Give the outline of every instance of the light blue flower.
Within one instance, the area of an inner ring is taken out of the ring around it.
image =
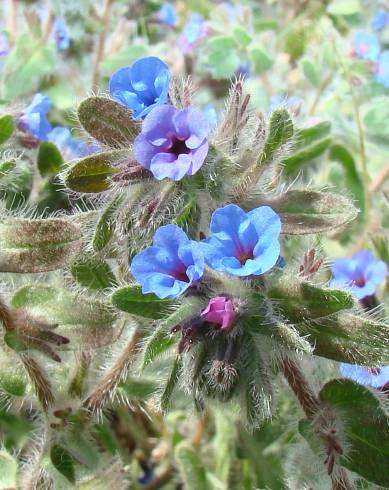
[[[51,129],[51,125],[47,119],[47,114],[50,109],[52,104],[49,98],[39,93],[36,93],[31,103],[23,112],[19,119],[18,126],[19,129],[24,132],[29,133],[36,138],[40,140],[46,140],[47,136]]]
[[[190,15],[188,22],[186,23],[178,40],[178,44],[183,53],[188,53],[192,51],[195,47],[199,41],[207,35],[207,29],[205,25],[204,20],[201,14],[195,12]]]
[[[141,283],[143,293],[153,293],[160,298],[168,298],[173,299],[184,293],[190,286],[202,277],[204,269],[204,259],[198,243],[189,239],[185,233],[176,225],[170,224],[160,227],[155,233],[152,245],[136,255],[133,259],[131,265],[131,272],[140,285]]]
[[[4,32],[0,31],[0,56],[5,56],[9,53],[10,49],[10,48],[7,36],[6,35]]]
[[[383,29],[388,25],[389,21],[389,14],[385,9],[381,8],[381,9],[377,10],[372,20],[371,24],[373,29],[378,31]]]
[[[168,67],[163,61],[156,57],[145,57],[138,60],[131,65],[117,70],[112,76],[109,83],[109,90],[112,97],[121,104],[132,109],[134,118],[138,119],[144,117],[157,105],[168,103],[168,94],[170,75]]]
[[[217,120],[217,113],[215,108],[212,104],[208,104],[203,110],[203,113],[208,122],[209,128],[210,130],[216,127],[218,121]]]
[[[216,210],[213,214],[210,226],[211,236],[200,243],[207,264],[216,270],[237,276],[246,277],[252,275],[261,275],[268,271],[277,263],[280,253],[280,246],[279,237],[281,229],[281,222],[279,217],[269,206],[264,206],[253,209],[247,213],[238,206],[233,204],[229,204]]]
[[[52,33],[57,49],[62,50],[70,48],[70,36],[68,28],[65,22],[62,18],[57,17],[54,22]]]
[[[356,54],[360,58],[372,61],[376,61],[378,57],[380,51],[380,47],[379,42],[375,35],[365,31],[360,31],[356,33],[354,41]]]
[[[177,25],[178,21],[178,17],[176,13],[175,9],[173,5],[169,3],[164,3],[158,13],[158,18],[160,22],[166,25],[173,27]]]
[[[345,377],[353,380],[361,384],[370,386],[376,388],[381,388],[385,386],[389,381],[389,366],[384,367],[380,368],[370,368],[362,366],[351,364],[341,363],[339,367],[340,373]]]
[[[389,88],[389,50],[384,50],[379,57],[378,62],[376,67],[375,78],[377,82],[381,84],[387,88]]]
[[[91,147],[86,144],[81,140],[73,137],[69,129],[61,126],[57,126],[48,133],[47,139],[55,144],[61,152],[65,154],[69,158],[81,158],[87,156],[95,151],[91,151]]]
[[[349,258],[341,258],[335,261],[331,269],[333,278],[330,282],[330,287],[347,290],[357,298],[362,299],[375,293],[378,285],[384,281],[388,273],[388,268],[385,262],[376,260],[372,253],[367,250],[361,250]]]
[[[269,109],[270,113],[279,107],[283,107],[289,110],[289,111],[296,112],[299,108],[303,102],[301,98],[297,96],[289,96],[275,95],[270,97],[269,102]]]

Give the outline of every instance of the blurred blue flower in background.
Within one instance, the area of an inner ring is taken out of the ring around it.
[[[70,34],[67,26],[65,22],[62,18],[57,17],[54,22],[53,26],[52,35],[58,50],[62,50],[70,48]]]
[[[158,12],[157,17],[158,15],[158,20],[163,24],[173,27],[177,25],[178,21],[179,20],[174,7],[173,5],[169,3],[165,3]]]
[[[160,104],[164,104],[168,102],[168,94],[170,75],[168,67],[163,61],[156,57],[151,56],[139,59],[129,66],[121,68],[114,73],[109,82],[109,90],[111,95],[116,101],[125,106],[132,109],[134,118],[137,119],[144,117],[155,107]]]
[[[185,233],[176,225],[170,224],[161,227],[157,230],[154,236],[152,245],[136,255],[133,259],[131,265],[131,272],[142,288],[143,294],[153,293],[160,298],[167,298],[174,299],[183,293],[196,281],[202,277],[204,269],[204,260],[198,243],[189,239]]]
[[[303,102],[301,98],[297,96],[289,96],[275,95],[270,97],[269,102],[269,110],[270,112],[274,111],[277,107],[284,107],[292,112],[297,112]]]
[[[227,16],[229,22],[233,22],[237,20],[237,18],[241,15],[242,11],[242,10],[240,6],[236,6],[229,2],[222,2],[221,6],[225,12]]]
[[[39,93],[37,93],[33,98],[31,103],[23,112],[19,119],[18,128],[22,131],[30,134],[40,140],[46,140],[48,135],[52,128],[51,125],[47,119],[47,114],[50,109],[52,104],[49,98]]]
[[[389,14],[385,9],[381,8],[381,9],[377,10],[372,20],[371,24],[373,29],[378,31],[383,29],[388,25],[389,21]]]
[[[72,136],[71,131],[67,127],[57,126],[48,133],[47,139],[55,144],[62,153],[69,158],[81,158],[86,156],[94,152],[93,147],[89,146],[81,140]]]
[[[387,88],[389,88],[389,51],[385,50],[380,54],[376,68],[375,77],[376,81],[381,84]]]
[[[208,105],[204,107],[203,112],[208,122],[209,128],[210,130],[216,127],[218,121],[217,118],[217,113],[215,108],[212,104],[208,104]]]
[[[8,54],[10,50],[10,48],[7,36],[6,35],[4,32],[0,32],[0,56],[4,56]]]
[[[371,252],[367,250],[361,250],[355,254],[350,258],[341,258],[335,261],[331,269],[333,278],[330,282],[330,287],[347,290],[357,298],[362,299],[375,293],[377,288],[385,279],[388,273],[388,268],[385,262],[377,260]]]
[[[211,236],[207,239],[200,242],[206,262],[213,269],[233,275],[243,277],[262,274],[268,271],[277,263],[280,253],[279,235],[281,230],[281,222],[279,216],[269,206],[262,206],[246,212],[238,206],[233,204],[229,204],[216,210],[212,216],[210,227]]]
[[[180,180],[186,175],[193,175],[201,168],[208,153],[208,141],[209,123],[204,114],[200,111],[194,108],[177,109],[169,105],[164,105],[156,108],[146,117],[142,125],[142,132],[134,139],[134,157],[144,167],[150,170],[156,179],[160,180],[166,178],[174,180]]]
[[[353,380],[361,384],[370,386],[376,388],[381,388],[385,386],[389,381],[389,366],[384,367],[380,368],[372,368],[356,365],[351,364],[341,363],[339,367],[340,373],[345,377]]]
[[[186,23],[178,40],[178,44],[180,48],[184,54],[191,52],[195,47],[199,40],[200,40],[207,35],[207,29],[204,23],[204,18],[198,13],[196,12],[191,14],[187,23]]]
[[[375,35],[365,31],[360,31],[356,33],[354,40],[355,51],[358,57],[368,60],[372,61],[376,61],[378,57],[380,51],[380,47],[379,42]]]

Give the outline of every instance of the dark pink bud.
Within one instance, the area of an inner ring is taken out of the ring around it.
[[[214,324],[218,325],[223,330],[229,329],[233,325],[236,315],[233,303],[231,300],[223,296],[218,296],[211,299],[208,304],[206,308],[201,312],[201,317],[207,321]]]

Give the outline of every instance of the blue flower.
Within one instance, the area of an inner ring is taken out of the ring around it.
[[[208,122],[209,128],[210,130],[217,126],[218,119],[217,117],[217,113],[215,108],[212,104],[208,104],[203,110],[203,113]]]
[[[386,10],[381,8],[381,9],[377,10],[372,20],[371,24],[373,29],[378,31],[383,29],[388,25],[389,21],[389,14]]]
[[[69,158],[81,158],[93,153],[88,145],[82,141],[78,139],[73,137],[69,129],[65,127],[58,126],[51,130],[48,134],[47,139],[55,144],[61,152],[65,154]]]
[[[160,104],[164,104],[168,102],[168,94],[170,75],[168,67],[163,61],[156,57],[145,57],[138,60],[131,65],[117,70],[112,76],[109,83],[109,90],[112,97],[121,104],[132,109],[134,118],[138,119],[145,116],[156,106]]]
[[[47,136],[51,129],[51,125],[47,119],[47,114],[51,107],[51,102],[49,98],[39,93],[37,93],[33,98],[31,103],[23,112],[19,119],[18,128],[22,131],[30,134],[39,140],[46,140]]]
[[[205,25],[203,17],[199,13],[195,12],[196,13],[192,13],[187,23],[186,23],[178,40],[178,44],[183,53],[188,53],[192,51],[198,42],[200,40],[207,35],[207,29]]]
[[[65,22],[62,18],[57,17],[54,22],[52,33],[57,49],[62,50],[70,48],[70,36],[68,28]]]
[[[341,374],[345,377],[353,380],[361,384],[371,386],[375,388],[381,388],[385,386],[389,381],[389,366],[384,367],[380,368],[370,368],[362,366],[356,365],[351,364],[341,363],[339,369]]]
[[[204,259],[198,243],[189,239],[185,233],[176,225],[170,224],[161,227],[156,231],[153,241],[153,245],[139,253],[133,258],[131,265],[131,271],[136,280],[141,284],[143,293],[153,293],[160,298],[168,298],[172,299],[177,297],[183,293],[196,281],[202,277],[204,269]]]
[[[375,78],[377,82],[381,84],[387,88],[389,88],[389,50],[384,50],[379,57],[378,62],[376,68]]]
[[[297,96],[289,96],[275,95],[270,97],[269,102],[269,109],[270,113],[279,107],[283,107],[287,109],[292,112],[297,112],[303,102],[301,98]]]
[[[209,124],[203,113],[194,108],[190,107],[181,110],[169,105],[156,107],[143,121],[141,132],[134,141],[134,156],[138,163],[151,171],[156,179],[160,180],[167,178],[177,181],[182,179],[186,175],[193,175],[201,168],[208,153],[208,138]]]
[[[356,33],[354,41],[355,45],[355,50],[358,57],[368,60],[372,61],[376,61],[378,57],[380,51],[380,47],[379,42],[375,35],[365,31],[360,31]]]
[[[178,21],[178,17],[175,10],[174,6],[169,3],[165,3],[161,8],[158,13],[158,18],[160,22],[166,25],[171,26],[173,27],[177,25]]]
[[[348,290],[358,299],[362,299],[375,293],[379,284],[384,281],[388,273],[388,268],[385,262],[376,260],[372,253],[367,250],[362,250],[353,255],[351,258],[341,258],[335,261],[331,269],[334,278],[330,282],[330,287]]]
[[[260,275],[268,271],[277,263],[280,253],[279,235],[281,230],[281,222],[279,216],[268,206],[259,207],[246,213],[238,205],[230,204],[216,210],[213,214],[210,226],[211,236],[200,243],[207,264],[214,269],[233,275],[244,277],[252,275]]]

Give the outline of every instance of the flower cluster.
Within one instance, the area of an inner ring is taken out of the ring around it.
[[[162,298],[176,298],[201,279],[204,271],[204,263],[216,270],[238,277],[247,277],[260,275],[270,270],[277,262],[280,252],[279,236],[281,228],[280,218],[270,207],[262,206],[246,213],[238,206],[230,204],[214,211],[211,221],[211,237],[199,242],[191,241],[181,229],[175,225],[167,225],[157,229],[152,246],[137,254],[132,261],[131,270],[135,278],[142,286],[143,293],[153,293]],[[204,314],[212,314],[215,305],[210,305],[210,309]],[[230,320],[226,320],[223,328],[227,328]],[[221,307],[219,301],[216,306]]]
[[[360,300],[374,294],[379,284],[384,281],[388,273],[388,267],[385,262],[376,260],[372,253],[367,250],[361,250],[355,254],[350,258],[341,258],[335,261],[331,269],[333,277],[330,283],[331,287],[349,290],[354,295]]]

